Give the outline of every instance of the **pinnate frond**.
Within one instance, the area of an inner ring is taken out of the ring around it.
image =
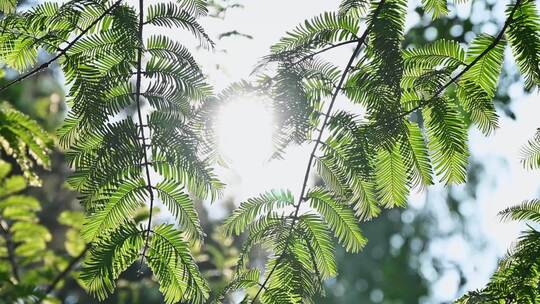
[[[282,208],[294,204],[294,199],[291,192],[280,190],[274,190],[262,194],[258,197],[252,198],[242,202],[238,208],[225,220],[223,226],[227,234],[235,234],[237,235],[243,232],[247,226],[251,224],[259,215],[269,213],[278,208]]]
[[[196,20],[196,18],[187,11],[183,9],[181,5],[173,3],[159,3],[151,5],[148,9],[147,15],[145,23],[158,26],[173,27],[178,27],[186,30],[190,32],[198,39],[202,46],[209,48],[213,47],[213,43],[209,36],[206,33],[203,28]]]
[[[143,231],[139,230],[134,224],[124,224],[117,230],[109,234],[101,235],[99,239],[93,244],[82,266],[80,278],[90,294],[95,295],[98,299],[103,300],[114,291],[116,278],[124,271],[140,256],[140,251],[143,246]]]
[[[540,85],[540,19],[535,1],[526,0],[521,3],[515,11],[511,22],[506,30],[506,34],[512,50],[515,59],[521,73],[525,79],[525,87],[528,89],[538,88]],[[511,14],[513,7],[509,6],[507,10],[507,15]]]
[[[148,253],[147,262],[153,273],[156,277],[160,285],[160,291],[163,293],[166,303],[176,303],[184,299],[190,299],[190,303],[203,303],[208,296],[209,288],[205,280],[202,276],[190,252],[188,244],[182,237],[182,234],[172,225],[158,225],[153,228]]]
[[[537,132],[533,139],[529,140],[527,144],[522,148],[522,153],[521,162],[524,167],[528,169],[536,169],[540,168],[540,131]]]
[[[366,240],[359,227],[358,220],[355,218],[354,213],[350,207],[342,203],[335,200],[331,193],[319,188],[314,188],[308,192],[307,197],[311,206],[321,214],[325,222],[348,252],[357,252],[361,250],[365,244]]]
[[[189,195],[183,192],[173,180],[164,180],[156,185],[155,187],[158,197],[178,221],[182,230],[190,240],[202,240],[204,236],[204,232],[202,230],[198,215],[193,205],[193,203]]]
[[[427,129],[429,151],[432,151],[432,157],[435,172],[439,175],[446,184],[465,182],[466,176],[466,168],[468,161],[467,138],[467,132],[463,124],[463,120],[453,103],[449,102],[445,99],[440,99],[430,107],[423,109],[423,115]]]
[[[498,213],[503,220],[527,220],[531,221],[540,222],[540,200],[535,199],[523,202],[522,204],[516,206],[510,207]]]
[[[433,18],[434,19],[438,18],[447,14],[448,12],[447,0],[422,0],[422,4],[427,12],[432,14]]]

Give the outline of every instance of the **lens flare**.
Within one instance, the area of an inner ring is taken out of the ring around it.
[[[259,97],[245,97],[240,99],[234,100],[222,106],[219,111],[216,124],[219,149],[221,154],[234,171],[245,173],[256,170],[268,160],[272,152],[272,145],[273,123],[272,113],[267,101]]]

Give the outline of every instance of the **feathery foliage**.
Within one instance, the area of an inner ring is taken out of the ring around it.
[[[498,119],[493,102],[503,61],[507,35],[515,55],[531,88],[539,83],[534,77],[535,57],[539,53],[531,49],[540,32],[534,31],[537,15],[530,1],[517,1],[510,6],[505,24],[496,37],[480,34],[466,47],[447,39],[405,50],[402,49],[407,1],[400,0],[361,1],[343,0],[337,13],[325,13],[300,25],[274,45],[258,67],[259,79],[255,84],[245,83],[226,92],[219,102],[224,102],[237,91],[268,95],[278,116],[276,144],[279,152],[292,143],[313,145],[302,189],[295,201],[282,202],[265,194],[241,204],[226,221],[225,230],[230,234],[247,233],[238,273],[238,279],[246,267],[245,257],[251,248],[261,244],[271,252],[261,284],[255,293],[248,292],[247,302],[284,303],[310,302],[317,286],[312,280],[335,276],[335,263],[327,232],[333,232],[339,243],[349,251],[358,252],[366,242],[358,226],[361,221],[377,216],[381,208],[404,207],[411,188],[422,189],[433,183],[437,176],[444,184],[465,183],[468,163],[467,123],[475,124],[484,134],[490,134],[498,127]],[[318,56],[339,46],[356,45],[347,65],[341,68],[325,61]],[[447,1],[422,1],[426,11],[438,19],[448,13]],[[336,100],[341,93],[351,102],[363,106],[366,113],[362,116],[336,106]],[[312,165],[323,185],[311,186]],[[302,246],[299,230],[308,239],[310,246]],[[534,148],[528,154],[527,163],[534,163]],[[366,21],[363,28],[356,23],[358,19]]]
[[[82,228],[82,235],[93,244],[84,264],[81,280],[89,292],[102,299],[114,291],[115,281],[128,267],[140,258],[147,263],[157,280],[167,303],[174,303],[182,300],[201,304],[208,296],[207,287],[191,257],[189,241],[202,240],[203,234],[190,194],[202,198],[217,197],[220,185],[204,159],[199,137],[191,128],[196,105],[208,97],[211,91],[199,67],[185,46],[164,36],[151,35],[143,42],[144,26],[175,28],[191,33],[201,45],[209,48],[214,45],[196,19],[207,12],[205,1],[189,0],[155,4],[148,1],[140,1],[137,10],[122,1],[86,0],[41,4],[23,13],[12,12],[2,19],[0,61],[15,70],[26,71],[37,63],[37,54],[41,50],[51,53],[54,58],[20,77],[25,78],[56,60],[64,74],[67,83],[70,112],[65,124],[59,131],[60,143],[68,149],[67,158],[75,172],[68,182],[77,191],[88,214]],[[35,126],[13,111],[2,108],[1,116],[10,118],[9,124],[0,128],[5,149],[22,159],[26,146],[39,163],[47,164],[45,138]],[[152,226],[152,211],[158,199],[178,221],[178,228],[169,225]],[[151,209],[147,227],[138,227],[134,218],[138,211],[147,206]],[[9,7],[4,0],[2,7],[5,11]],[[15,146],[13,133],[19,136]],[[135,115],[130,114],[129,108],[135,108]]]
[[[237,289],[247,289],[244,302],[283,303],[313,303],[322,290],[323,281],[336,275],[332,235],[349,252],[360,252],[366,241],[360,229],[360,222],[377,216],[382,208],[403,207],[412,188],[423,189],[438,178],[445,184],[463,183],[466,179],[468,156],[466,122],[474,124],[487,135],[497,127],[497,115],[493,104],[507,39],[529,90],[540,85],[539,60],[540,35],[538,16],[533,0],[517,0],[509,6],[505,23],[496,37],[480,34],[466,47],[447,39],[403,51],[407,0],[342,0],[338,12],[327,12],[303,22],[277,42],[258,66],[256,82],[239,82],[215,97],[186,45],[159,34],[143,39],[145,26],[179,29],[191,34],[202,48],[213,48],[213,43],[196,19],[207,13],[205,0],[184,0],[161,3],[139,0],[137,10],[121,0],[89,0],[39,4],[26,12],[16,12],[13,0],[2,0],[0,6],[5,15],[0,22],[0,62],[22,74],[0,90],[29,77],[57,61],[67,81],[69,113],[58,135],[74,173],[67,183],[78,192],[87,214],[81,229],[85,240],[91,242],[80,279],[89,292],[102,300],[115,291],[115,280],[136,261],[146,264],[158,282],[166,303],[204,303],[210,296],[210,289],[196,266],[190,247],[199,245],[205,238],[191,198],[215,200],[222,186],[211,169],[211,161],[216,160],[215,134],[205,129],[219,106],[238,95],[267,96],[275,113],[275,157],[282,155],[290,144],[313,144],[299,195],[286,190],[268,192],[244,202],[225,221],[223,229],[229,235],[246,235],[233,280],[214,301]],[[28,151],[36,163],[46,165],[47,140],[42,131],[15,111],[1,109],[0,134],[4,150],[17,157]],[[536,230],[524,235],[511,259],[517,261],[503,265],[493,288],[531,287],[537,273],[529,258],[537,253]],[[319,56],[330,50],[354,44],[354,49],[346,65],[329,63]],[[257,245],[271,252],[263,274],[249,265],[249,255]],[[446,0],[424,0],[424,9],[438,19],[450,11]],[[508,218],[535,219],[536,200],[524,206],[506,211]],[[153,223],[153,209],[159,201],[170,212],[177,225]],[[536,138],[525,151],[525,166],[538,167]],[[337,100],[364,108],[364,116],[339,107]],[[139,226],[135,217],[139,209],[149,209],[148,224]],[[526,299],[532,294],[524,288],[511,291],[513,299]],[[39,66],[37,56],[43,50],[53,57]],[[321,178],[322,183],[311,183],[312,174]],[[20,162],[29,167],[28,157]]]
[[[526,169],[540,169],[540,128],[531,140],[529,140],[527,145],[522,148],[522,157],[521,161],[523,165]]]
[[[23,176],[10,174],[12,168],[9,163],[0,160],[0,303],[38,303],[42,300],[55,301],[54,297],[47,295],[51,290],[69,274],[64,271],[70,268],[71,261],[78,261],[86,252],[86,243],[78,237],[82,213],[71,211],[62,212],[57,221],[68,228],[65,237],[64,250],[60,252],[50,247],[53,236],[39,218],[39,213],[42,209],[40,202],[33,197],[22,193],[29,185]]]
[[[21,168],[26,179],[34,186],[40,185],[41,182],[33,169],[36,165],[46,168],[50,167],[49,151],[51,147],[51,141],[48,134],[33,120],[24,114],[12,108],[5,102],[0,105],[0,144],[3,152],[9,156],[13,157]]]
[[[540,283],[540,265],[538,257],[540,256],[540,232],[531,226],[526,226],[529,228],[522,233],[518,240],[499,263],[500,264],[488,283],[484,288],[469,292],[456,301],[456,303],[536,303],[540,298],[540,290],[538,287]],[[503,221],[525,221],[531,224],[536,224],[540,223],[540,199],[532,199],[523,202],[519,205],[513,206],[502,210],[499,214]],[[534,155],[537,149],[537,144],[534,140],[538,140],[538,131],[534,139],[530,141],[524,150],[527,157],[521,162],[526,169],[539,169],[537,155]]]
[[[496,271],[486,286],[481,289],[469,292],[459,299],[456,303],[536,303],[540,297],[540,292],[537,287],[540,282],[540,277],[538,257],[540,254],[540,232],[529,226],[528,230],[522,233],[519,239],[500,262]],[[529,221],[534,223],[538,223],[540,219],[540,200],[531,200],[524,202],[520,205],[508,208],[500,212],[500,214],[503,220],[512,220]]]

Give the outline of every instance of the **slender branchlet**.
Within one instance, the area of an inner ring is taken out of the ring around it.
[[[144,17],[144,0],[139,0],[139,15],[138,34],[140,41],[140,46],[137,52],[137,65],[135,95],[135,99],[137,107],[137,118],[140,129],[140,137],[143,147],[144,166],[146,178],[146,184],[149,194],[149,214],[145,237],[145,244],[142,253],[141,259],[144,260],[149,243],[153,215],[154,195],[151,178],[148,146],[147,145],[143,118],[142,113],[141,91],[142,75],[142,64],[144,44],[143,39]],[[141,265],[142,267],[142,260]]]
[[[334,91],[316,139],[310,154],[301,189],[298,201],[295,208],[290,230],[283,251],[268,274],[260,287],[254,297],[252,303],[254,303],[264,288],[269,282],[271,277],[282,260],[285,256],[287,250],[292,239],[294,229],[297,222],[302,203],[305,196],[314,160],[327,125],[331,116],[332,111],[342,86],[353,64],[355,59],[358,55],[373,25],[369,24],[360,38],[356,41],[357,43],[355,48],[344,69],[337,86]],[[384,4],[385,0],[381,0],[373,13],[374,20],[380,12]]]
[[[122,3],[122,0],[118,0],[108,8],[86,28],[82,29],[80,33],[70,42],[63,48],[61,48],[57,54],[47,61],[30,71],[24,74],[19,76],[13,80],[9,82],[0,88],[0,93],[4,91],[10,87],[36,74],[50,66],[54,62],[63,56],[65,56],[70,49],[82,38],[97,24],[106,16]]]

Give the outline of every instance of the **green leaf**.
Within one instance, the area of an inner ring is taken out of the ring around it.
[[[499,213],[499,216],[501,216],[501,219],[506,221],[511,220],[527,220],[531,221],[540,222],[540,200],[536,199],[525,201],[519,205],[507,208]]]
[[[268,192],[263,193],[259,197],[251,198],[246,201],[242,202],[238,208],[234,210],[232,214],[225,220],[223,227],[226,233],[230,235],[234,234],[238,235],[245,231],[246,227],[250,225],[258,216],[269,213],[278,208],[282,208],[286,206],[294,205],[294,198],[291,192],[287,190],[273,190]]]
[[[529,140],[527,145],[522,148],[522,153],[521,162],[524,167],[528,169],[540,169],[540,129],[533,139]]]
[[[540,85],[540,19],[536,6],[535,1],[522,1],[516,10],[506,32],[515,59],[521,73],[525,78],[525,87],[528,89],[538,88]],[[507,10],[508,17],[513,9],[510,5]]]
[[[358,252],[362,249],[366,242],[365,238],[360,231],[359,224],[350,207],[335,200],[331,193],[319,188],[314,188],[308,192],[307,197],[311,207],[318,211],[323,217],[326,223],[347,251],[354,252]]]
[[[70,227],[76,228],[77,229],[81,229],[83,225],[84,221],[84,213],[80,211],[62,211],[58,217],[58,222],[63,225]]]
[[[177,27],[185,29],[192,33],[199,41],[201,45],[208,48],[215,45],[206,33],[201,25],[196,21],[195,17],[185,10],[179,5],[172,3],[160,3],[149,6],[145,23],[158,26],[173,27]]]
[[[330,12],[326,12],[309,20],[307,20],[302,24],[298,25],[293,31],[288,32],[286,36],[280,39],[281,40],[270,48],[274,55],[286,55],[287,51],[301,50],[308,47],[312,49],[330,44],[339,41],[344,41],[356,38],[359,27],[358,19],[351,16],[345,16]]]
[[[164,294],[165,303],[176,303],[184,299],[189,301],[189,303],[203,303],[208,298],[209,288],[193,259],[189,250],[188,243],[183,240],[180,232],[171,225],[159,225],[154,227],[149,247],[147,261],[149,266],[152,270],[160,285],[160,291]]]
[[[12,195],[4,199],[0,200],[0,210],[10,208],[22,209],[31,211],[36,212],[41,210],[41,207],[38,201],[34,197],[23,195]]]
[[[325,224],[318,215],[310,214],[303,214],[299,219],[300,230],[307,243],[313,248],[315,255],[315,262],[319,271],[323,278],[335,277],[337,273],[337,268],[334,253],[334,245],[329,232]]]
[[[148,197],[148,188],[143,178],[131,181],[126,181],[115,191],[111,195],[108,201],[104,206],[88,216],[84,224],[81,234],[86,240],[91,241],[100,236],[100,234],[105,233],[109,230],[114,230],[130,220],[135,213],[143,204],[146,197]]]
[[[505,40],[500,40],[497,44],[484,55],[461,77],[476,84],[486,91],[490,96],[494,96],[497,86],[498,79],[501,72],[506,42]],[[472,41],[467,53],[466,63],[470,64],[487,49],[488,49],[496,38],[488,35],[483,34],[478,36]]]
[[[433,19],[435,19],[447,14],[448,13],[447,0],[422,0],[422,3],[426,12],[430,13],[433,15]]]
[[[127,269],[139,256],[144,243],[142,233],[135,225],[128,223],[123,225],[117,230],[110,234],[100,235],[100,237],[92,246],[84,261],[80,274],[80,278],[90,294],[96,296],[101,300],[105,299],[109,294],[113,293],[115,286],[115,281],[121,273]]]
[[[23,176],[13,175],[1,181],[0,194],[0,198],[3,197],[14,194],[23,190],[27,187],[27,185],[26,181]]]
[[[498,117],[493,100],[493,94],[487,92],[476,83],[468,79],[462,79],[457,83],[456,96],[469,118],[471,122],[475,124],[485,135],[489,135],[493,133],[498,126]]]
[[[17,5],[17,0],[0,0],[0,12],[7,13],[5,14],[10,14],[14,13]]]
[[[217,295],[212,303],[222,303],[224,300],[226,295],[234,291],[241,289],[246,289],[254,286],[258,286],[258,282],[260,277],[260,273],[259,269],[251,269],[244,271],[233,278],[221,292]]]
[[[358,18],[359,17],[365,13],[369,7],[370,1],[366,0],[342,0],[339,6],[339,14],[342,15],[350,15]]]
[[[52,144],[51,138],[38,124],[38,123],[26,115],[12,108],[9,103],[0,103],[0,144],[7,155],[13,156],[22,170],[25,177],[32,186],[39,186],[41,182],[33,170],[34,162],[38,165],[47,169],[50,167],[49,150]]]
[[[164,180],[156,185],[155,188],[157,194],[161,201],[178,221],[182,231],[186,233],[189,240],[202,240],[204,236],[204,233],[200,224],[198,215],[189,196],[180,189],[178,184],[170,180]]]
[[[433,184],[433,172],[426,142],[421,129],[415,122],[407,122],[408,136],[409,154],[407,158],[409,163],[408,166],[412,171],[412,179],[411,181],[412,187],[419,187],[420,189]]]
[[[423,109],[423,116],[427,130],[428,140],[428,145],[434,165],[435,172],[442,177],[442,180],[447,184],[466,182],[466,169],[468,161],[467,136],[467,129],[464,125],[463,120],[456,108],[455,104],[449,103],[444,99],[439,99],[430,106]]]
[[[14,69],[21,72],[26,70],[33,66],[37,61],[38,52],[37,48],[39,47],[34,40],[26,37],[20,36],[20,37],[13,39],[9,41],[3,41],[2,45],[0,48],[0,62],[2,62]]]
[[[406,205],[409,187],[406,164],[401,152],[402,146],[399,142],[390,147],[381,147],[377,153],[375,169],[375,179],[381,203],[383,206],[390,207],[398,206],[402,207]]]
[[[440,39],[430,44],[420,47],[407,49],[403,51],[403,57],[405,64],[407,70],[420,70],[433,69],[440,65],[445,66],[454,66],[456,67],[465,64],[465,51],[458,42],[444,39]]]

